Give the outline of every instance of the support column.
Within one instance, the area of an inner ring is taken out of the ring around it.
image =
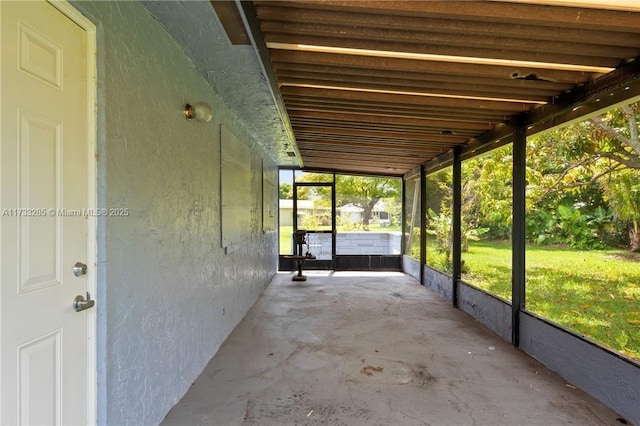
[[[526,243],[526,125],[525,119],[520,119],[515,122],[513,149],[513,187],[512,212],[513,216],[512,223],[512,344],[518,348],[520,344],[520,314],[525,305],[525,265]]]
[[[335,270],[336,266],[337,238],[337,220],[336,197],[336,174],[334,173],[332,174],[331,199],[331,205],[332,233],[332,237],[331,241],[332,247],[332,251],[331,270]]]
[[[419,177],[420,181],[420,207],[419,211],[420,217],[420,283],[425,286],[425,277],[426,253],[427,248],[426,247],[426,179],[425,166],[421,164]]]
[[[462,240],[461,225],[461,202],[462,198],[461,193],[462,168],[461,159],[461,147],[457,146],[454,150],[452,181],[453,190],[452,209],[452,302],[454,307],[458,307],[458,283],[461,278],[461,244]]]

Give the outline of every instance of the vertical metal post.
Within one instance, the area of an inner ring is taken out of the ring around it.
[[[462,240],[461,225],[462,193],[461,185],[462,177],[461,146],[454,149],[452,181],[453,188],[452,213],[452,303],[454,307],[458,307],[458,283],[461,278],[461,246]]]
[[[296,179],[295,173],[296,172],[292,171],[293,179],[293,205],[292,212],[293,216],[292,221],[293,227],[293,231],[290,237],[291,241],[291,253],[295,255],[296,245],[295,247],[294,236],[298,228],[298,214],[297,203],[298,199]]]
[[[420,166],[420,173],[419,177],[420,181],[419,186],[420,184],[420,207],[419,211],[420,217],[420,283],[425,286],[425,281],[426,249],[426,175],[424,164]]]
[[[293,229],[294,233],[298,228],[297,219],[297,203],[298,199],[297,192],[297,185],[295,181],[295,176],[294,174],[293,191],[293,222]]]
[[[333,173],[333,178],[331,188],[331,206],[332,228],[332,253],[331,270],[334,270],[336,267],[336,242],[337,238],[336,203],[336,175],[337,174]]]
[[[515,123],[513,147],[513,194],[512,247],[512,344],[517,347],[520,345],[520,314],[525,305],[525,276],[526,212],[526,121],[520,117]]]
[[[402,199],[401,206],[401,233],[402,237],[401,240],[401,255],[405,256],[406,252],[406,237],[407,233],[406,218],[406,187],[404,175],[402,179],[401,190],[401,201]]]

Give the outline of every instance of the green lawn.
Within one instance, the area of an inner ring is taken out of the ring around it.
[[[618,250],[601,250],[585,251],[558,247],[528,246],[526,256],[526,299],[527,309],[586,336],[635,359],[640,360],[640,255]],[[469,252],[463,254],[466,272],[463,276],[464,281],[511,300],[511,251],[509,242],[471,242]]]
[[[291,245],[292,247],[291,238],[291,233],[293,230],[293,226],[279,226],[279,254],[284,255],[292,254]]]

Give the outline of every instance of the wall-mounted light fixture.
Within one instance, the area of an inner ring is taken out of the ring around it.
[[[200,122],[206,122],[210,121],[213,116],[213,113],[211,108],[207,103],[203,102],[198,102],[193,104],[186,104],[184,108],[184,112],[185,118],[189,121],[194,119]]]

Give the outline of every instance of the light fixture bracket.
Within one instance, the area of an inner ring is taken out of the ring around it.
[[[190,121],[194,119],[200,122],[206,122],[210,121],[213,116],[213,113],[211,108],[207,103],[203,102],[198,102],[193,104],[186,104],[184,108],[184,115],[187,120]]]

